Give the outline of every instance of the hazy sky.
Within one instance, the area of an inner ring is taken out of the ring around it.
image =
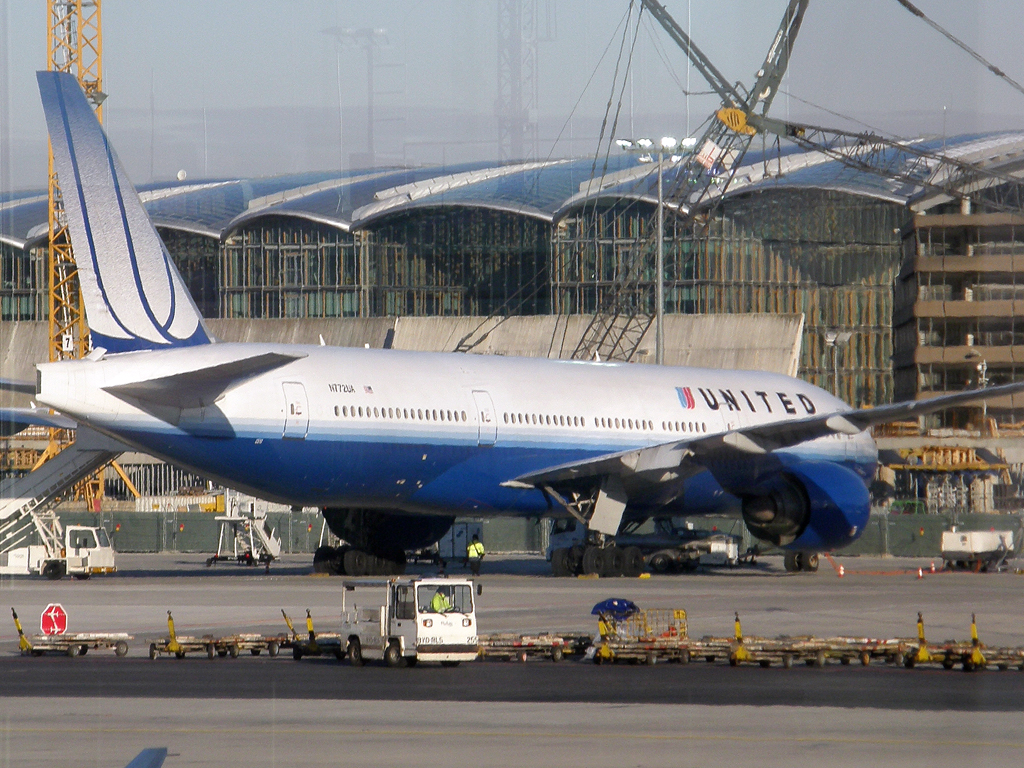
[[[375,139],[380,161],[413,162],[497,158],[497,0],[171,0],[103,0],[104,82],[107,128],[134,181],[165,179],[184,168],[192,179],[208,175],[258,175],[338,167],[366,148],[366,57],[357,46],[341,46],[323,30],[334,27],[386,29],[387,43],[377,51]],[[811,0],[783,89],[796,98],[778,97],[772,114],[827,125],[852,125],[802,100],[895,135],[936,134],[1024,127],[1024,98],[892,0]],[[538,119],[541,156],[592,155],[612,83],[612,74],[629,0],[537,0],[540,18]],[[46,138],[34,73],[46,65],[46,0],[0,0],[0,191],[44,185]],[[648,20],[640,29],[617,134],[685,134],[718,105],[716,99],[684,96],[688,75],[692,91],[707,89],[663,31]],[[779,0],[666,0],[667,7],[729,79],[750,83],[787,4]],[[1024,30],[1020,0],[916,0],[917,6],[1022,83],[1024,62],[1018,53]]]

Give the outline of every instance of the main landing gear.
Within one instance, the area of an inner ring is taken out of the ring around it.
[[[321,546],[314,552],[313,561],[314,572],[350,576],[375,576],[400,575],[405,572],[405,561],[404,556],[392,558],[373,555],[361,550],[345,546],[338,548],[327,546]]]
[[[604,547],[592,545],[555,549],[552,553],[551,565],[553,575],[557,577],[580,575],[596,575],[606,577],[624,576],[629,577],[638,577],[644,568],[644,560],[641,550],[634,546],[621,548],[613,544]]]
[[[797,572],[801,571],[814,572],[818,571],[819,561],[819,557],[818,553],[812,552],[786,552],[784,558],[784,567],[787,572]]]

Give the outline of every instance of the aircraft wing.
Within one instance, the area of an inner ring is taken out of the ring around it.
[[[583,478],[611,475],[625,476],[657,471],[676,470],[688,463],[699,465],[706,460],[727,458],[729,454],[740,455],[762,454],[832,434],[857,434],[872,426],[934,412],[950,406],[1009,395],[1024,391],[1024,382],[888,405],[764,424],[704,437],[699,437],[603,455],[577,462],[554,466],[524,474],[504,484],[510,487],[534,487]]]
[[[35,382],[27,381],[16,380],[0,377],[0,391],[9,391],[32,395],[36,394]]]
[[[226,393],[250,379],[304,357],[304,354],[288,354],[272,352],[169,376],[104,387],[106,391],[120,398],[132,398],[153,405],[184,409],[210,406]]]
[[[168,752],[167,748],[149,748],[141,751],[125,768],[161,768],[167,756]]]
[[[0,411],[0,436],[7,436],[15,434],[30,426],[37,426],[54,427],[64,429],[73,429],[77,427],[77,423],[68,417],[51,413],[47,408],[16,408],[2,407]]]

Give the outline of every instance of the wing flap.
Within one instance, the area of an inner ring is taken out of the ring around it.
[[[77,427],[77,422],[64,416],[51,413],[48,409],[40,408],[5,408],[0,408],[0,436],[7,436],[15,434],[31,426],[38,426],[53,427],[63,429],[73,429]]]
[[[200,408],[212,405],[228,392],[252,378],[307,356],[303,354],[289,354],[270,352],[243,359],[164,377],[105,387],[106,391],[122,399],[133,399],[152,405],[182,409]]]

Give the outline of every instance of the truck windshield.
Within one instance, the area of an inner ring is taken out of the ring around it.
[[[422,585],[418,587],[417,596],[417,601],[420,613],[470,613],[473,609],[471,586],[463,584],[464,585]]]
[[[99,528],[97,534],[98,532],[99,545],[104,548],[109,547],[110,543],[106,530],[102,528]]]
[[[88,530],[71,531],[71,544],[72,548],[79,548],[92,549],[96,548],[96,539],[92,531]]]

